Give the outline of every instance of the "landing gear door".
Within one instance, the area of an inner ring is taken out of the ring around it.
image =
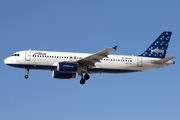
[[[31,61],[31,51],[26,51],[25,54],[25,60],[27,61]]]
[[[137,57],[137,65],[138,67],[142,67],[143,63],[143,61],[141,57]]]

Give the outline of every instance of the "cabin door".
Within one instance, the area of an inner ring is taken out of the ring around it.
[[[25,54],[25,60],[27,61],[31,61],[31,51],[26,51]]]

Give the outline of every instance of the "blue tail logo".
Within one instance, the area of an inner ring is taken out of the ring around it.
[[[165,58],[165,57],[169,43],[171,36],[172,32],[164,31],[150,46],[145,52],[138,56],[150,57],[161,58]]]

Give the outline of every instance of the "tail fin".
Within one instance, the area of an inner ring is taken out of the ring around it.
[[[171,36],[172,32],[164,31],[150,46],[145,52],[138,56],[150,57],[161,58],[165,58],[165,57],[169,43]]]

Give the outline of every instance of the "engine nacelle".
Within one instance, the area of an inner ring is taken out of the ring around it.
[[[52,73],[52,77],[54,78],[63,79],[67,79],[76,78],[76,73],[67,73],[56,71],[53,70]]]
[[[63,62],[59,62],[57,65],[57,71],[64,72],[77,72],[78,70],[78,65],[71,63]]]

